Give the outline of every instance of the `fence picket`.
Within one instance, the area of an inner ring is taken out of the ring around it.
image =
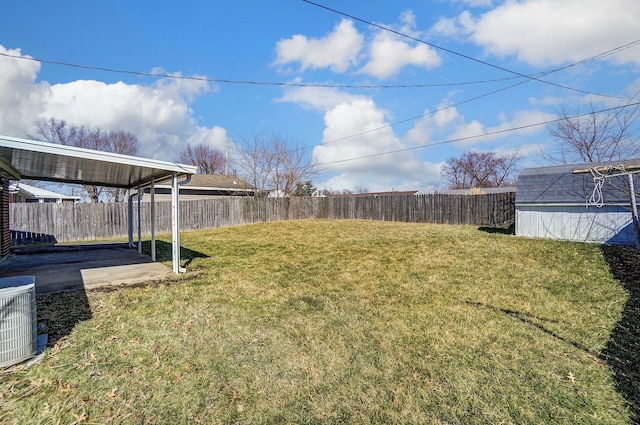
[[[515,222],[515,192],[479,195],[444,195],[440,194],[413,196],[353,196],[316,198],[298,197],[275,199],[267,198],[235,197],[180,201],[180,228],[185,231],[272,221],[306,219],[357,219],[445,224],[459,224],[498,227],[507,227]],[[103,239],[127,236],[127,202],[106,204],[90,204],[16,203],[10,204],[10,223],[13,244],[31,243],[35,240],[65,242]],[[171,231],[171,202],[157,202],[156,207],[156,233],[167,233]],[[150,203],[142,203],[141,208],[141,220],[142,234],[150,235]],[[134,217],[137,217],[137,204],[134,202]],[[134,223],[134,234],[137,234],[137,223]]]

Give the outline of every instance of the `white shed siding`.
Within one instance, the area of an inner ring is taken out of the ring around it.
[[[634,243],[631,212],[626,208],[618,206],[605,206],[601,208],[581,206],[543,206],[539,205],[529,206],[516,206],[516,235],[528,237],[578,241],[629,245]]]

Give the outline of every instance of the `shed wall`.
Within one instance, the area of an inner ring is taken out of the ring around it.
[[[591,242],[621,245],[634,245],[632,218],[630,209],[620,206],[605,206],[601,208],[581,206],[558,206],[542,205],[528,206],[516,205],[516,235],[537,238],[546,238],[584,242]]]

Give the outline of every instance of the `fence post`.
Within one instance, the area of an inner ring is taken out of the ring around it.
[[[446,224],[462,224],[484,226],[509,226],[515,221],[515,193],[482,195],[449,195],[437,194],[406,197],[397,196],[335,197],[284,200],[280,198],[256,198],[252,197],[216,198],[197,201],[180,201],[184,213],[192,216],[188,223],[183,224],[191,230],[272,221],[280,219],[354,219],[420,222]],[[24,243],[35,235],[48,235],[60,242],[99,239],[105,237],[129,237],[129,246],[133,248],[133,199],[130,192],[125,202],[108,205],[84,204],[61,204],[51,205],[35,203],[10,204],[10,221],[12,236],[12,244]],[[171,202],[151,202],[152,235],[156,232],[171,233],[174,217]],[[127,228],[123,226],[126,216]],[[151,226],[145,225],[147,233]],[[177,219],[187,220],[183,216]]]

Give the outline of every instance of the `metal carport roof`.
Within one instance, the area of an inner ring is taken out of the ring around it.
[[[150,159],[43,142],[0,135],[0,167],[4,175],[11,179],[29,179],[125,188],[133,188],[147,185],[153,180],[157,181],[169,178],[175,173],[182,174],[196,174],[196,167],[187,165]]]
[[[187,165],[112,153],[0,135],[0,175],[7,179],[26,179],[95,185],[130,189],[154,185],[156,181],[172,179],[173,227],[173,268],[176,274],[179,270],[179,252],[178,195],[178,176],[195,174],[198,167]],[[129,225],[132,230],[131,219]]]

